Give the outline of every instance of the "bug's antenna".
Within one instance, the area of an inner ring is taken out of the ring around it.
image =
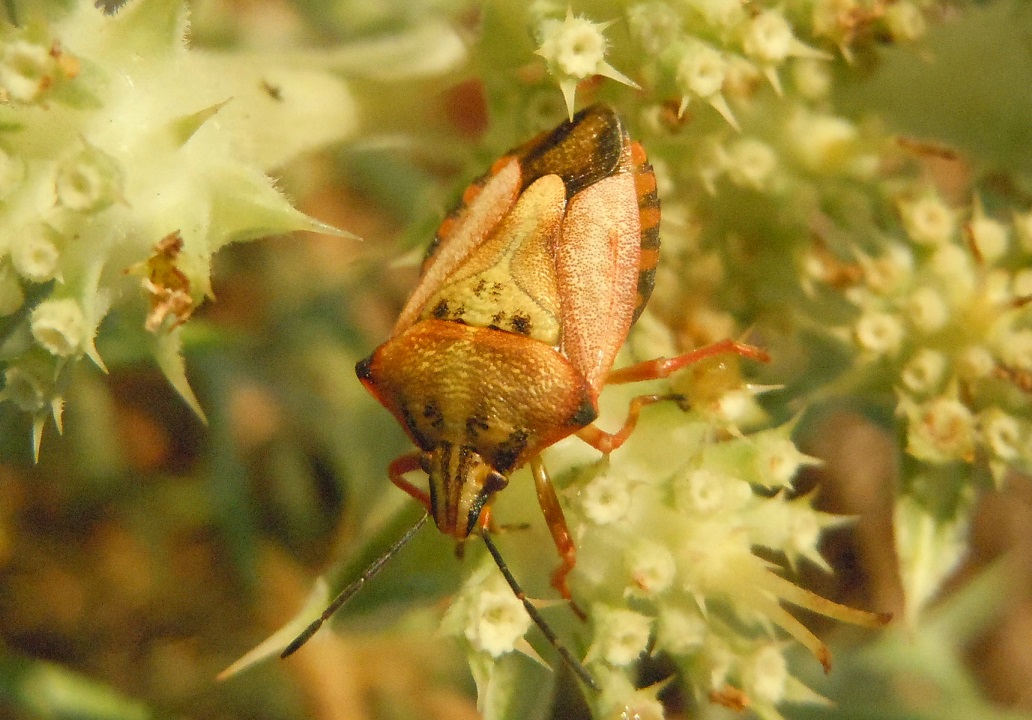
[[[522,603],[526,611],[548,641],[560,655],[569,668],[588,686],[597,692],[601,692],[601,687],[580,661],[575,658],[567,647],[563,645],[554,630],[548,625],[543,617],[530,601],[512,574],[497,548],[486,530],[482,530],[480,534],[487,548],[514,594]]]
[[[311,623],[293,640],[286,647],[281,653],[280,658],[287,658],[305,644],[321,627],[327,620],[364,586],[365,582],[375,576],[382,568],[402,547],[408,543],[427,521],[429,517],[428,511],[392,545],[378,558],[367,567],[358,578],[342,590],[333,600],[316,620]]]

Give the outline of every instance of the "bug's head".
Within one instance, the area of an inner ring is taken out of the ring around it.
[[[483,458],[481,454],[469,446],[443,442],[431,451],[422,453],[421,465],[428,474],[432,513],[439,531],[458,540],[464,540],[476,527],[482,512],[495,493],[507,486],[508,479]]]

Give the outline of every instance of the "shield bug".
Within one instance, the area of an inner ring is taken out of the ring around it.
[[[568,600],[567,577],[576,564],[576,550],[555,491],[539,454],[572,433],[607,455],[622,444],[632,432],[642,407],[670,396],[644,395],[633,399],[624,427],[612,434],[593,426],[603,386],[664,377],[696,360],[729,352],[764,361],[765,352],[729,340],[674,358],[653,360],[612,371],[616,355],[651,294],[658,257],[660,211],[654,174],[640,143],[631,141],[617,113],[607,105],[597,104],[503,156],[464,192],[461,204],[443,220],[424,260],[418,285],[400,314],[390,338],[355,367],[360,381],[397,419],[419,450],[397,458],[389,467],[390,481],[423,504],[441,532],[460,541],[479,531],[510,585],[552,644],[556,639],[516,584],[488,536],[490,504],[515,470],[529,464],[540,505],[561,559],[551,583]],[[326,609],[324,620],[400,546],[401,541]],[[557,648],[582,679],[594,686],[590,677],[563,648]],[[405,478],[416,470],[428,475],[428,492]],[[321,618],[286,649],[289,655],[321,625]]]

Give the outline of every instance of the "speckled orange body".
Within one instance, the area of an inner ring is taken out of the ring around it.
[[[392,466],[392,480],[427,504],[440,531],[462,540],[475,528],[483,510],[514,469],[535,460],[543,449],[590,424],[597,417],[597,401],[620,346],[650,293],[658,254],[659,209],[654,176],[639,144],[630,141],[617,115],[610,107],[598,104],[498,160],[487,174],[467,188],[461,206],[444,220],[423,264],[420,282],[399,317],[391,338],[357,366],[358,376],[379,401],[395,415],[419,449],[418,458]],[[542,468],[539,495],[552,525],[565,523]],[[430,476],[428,497],[400,478],[418,465]]]

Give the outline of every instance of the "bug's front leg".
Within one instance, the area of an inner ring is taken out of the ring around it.
[[[427,492],[415,486],[404,477],[407,473],[422,469],[419,452],[411,452],[402,455],[392,461],[388,467],[388,472],[391,482],[397,487],[421,503],[428,512],[432,513],[430,498]]]
[[[727,339],[672,358],[660,358],[639,363],[610,372],[606,379],[607,384],[622,384],[664,378],[690,364],[723,354],[735,354],[761,362],[767,362],[771,359],[763,349]],[[624,425],[616,433],[608,433],[593,425],[588,425],[575,433],[578,437],[607,455],[622,445],[631,435],[637,423],[641,410],[647,405],[666,400],[684,400],[682,396],[674,394],[651,394],[638,396],[632,399]]]
[[[553,485],[540,457],[535,457],[530,461],[539,503],[562,562],[552,575],[552,584],[561,594],[564,599],[571,600],[571,594],[567,584],[567,577],[576,565],[576,549]]]

